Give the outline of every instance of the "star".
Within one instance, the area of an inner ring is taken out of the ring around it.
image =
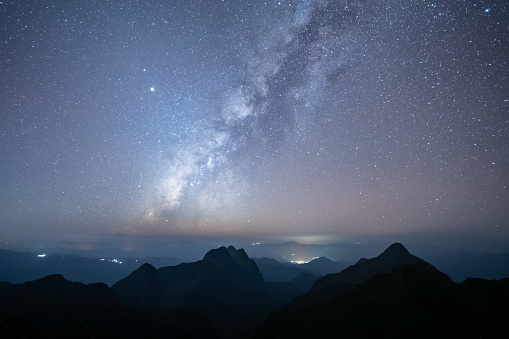
[[[509,168],[509,131],[507,82],[509,51],[502,42],[509,40],[509,33],[501,18],[507,6],[501,2],[444,1],[437,5],[420,1],[367,1],[349,1],[346,7],[333,0],[307,1],[265,0],[256,5],[241,1],[224,1],[224,6],[213,6],[204,1],[172,2],[156,0],[123,7],[119,12],[106,1],[97,1],[93,7],[70,3],[51,10],[38,1],[25,1],[23,6],[7,5],[16,1],[0,0],[3,15],[1,48],[5,55],[0,86],[0,159],[2,235],[25,243],[34,234],[44,234],[54,243],[87,234],[93,237],[126,232],[191,237],[204,230],[211,236],[315,236],[377,236],[383,234],[399,236],[414,234],[456,239],[460,229],[475,230],[464,239],[482,234],[489,248],[495,240],[509,250],[509,190],[504,186]],[[500,224],[496,232],[487,226]]]

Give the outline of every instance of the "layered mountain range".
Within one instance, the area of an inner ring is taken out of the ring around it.
[[[285,273],[282,264],[265,259],[251,260],[244,251],[231,246],[211,250],[199,261],[156,269],[151,264],[144,264],[111,287],[100,283],[87,285],[68,281],[59,274],[20,284],[0,283],[0,332],[3,337],[109,337],[233,338],[245,337],[274,338],[384,337],[502,337],[509,332],[509,279],[494,280],[468,279],[459,285],[428,263],[409,253],[403,245],[395,243],[374,259],[360,259],[356,264],[320,278],[321,274],[311,269],[292,267]]]
[[[218,327],[220,334],[227,336],[238,336],[246,328],[251,328],[263,320],[268,313],[280,305],[277,298],[270,293],[255,262],[249,258],[243,249],[237,250],[231,246],[227,248],[223,247],[209,251],[200,261],[161,268],[157,270],[149,264],[145,264],[125,278],[111,287],[123,305],[138,308],[168,309],[198,309],[209,317]]]

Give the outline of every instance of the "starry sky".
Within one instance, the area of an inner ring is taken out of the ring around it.
[[[460,249],[509,250],[509,5],[503,0],[482,1],[330,0],[288,1],[181,0],[169,1],[56,0],[52,1],[0,1],[0,234],[1,246],[66,246],[92,250],[108,243],[105,239],[120,237],[126,250],[143,250],[143,239],[216,239],[241,238],[267,241],[336,242],[353,243],[383,239],[421,242]]]

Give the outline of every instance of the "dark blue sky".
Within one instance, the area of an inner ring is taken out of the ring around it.
[[[112,235],[123,235],[122,246],[144,252],[143,239],[173,240],[178,239],[248,239],[267,241],[343,242],[348,244],[379,239],[447,246],[458,250],[509,251],[509,10],[504,1],[211,1],[4,1],[0,2],[0,239],[4,246],[37,247],[74,247],[92,250],[107,247]]]

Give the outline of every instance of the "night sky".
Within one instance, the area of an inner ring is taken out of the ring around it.
[[[0,1],[0,246],[42,247],[55,246],[92,250],[107,246],[109,239],[122,238],[123,249],[148,253],[143,238],[161,241],[240,238],[255,241],[284,241],[352,243],[390,239],[468,250],[509,251],[509,5],[504,1],[409,1],[405,0],[313,1],[189,1]]]

